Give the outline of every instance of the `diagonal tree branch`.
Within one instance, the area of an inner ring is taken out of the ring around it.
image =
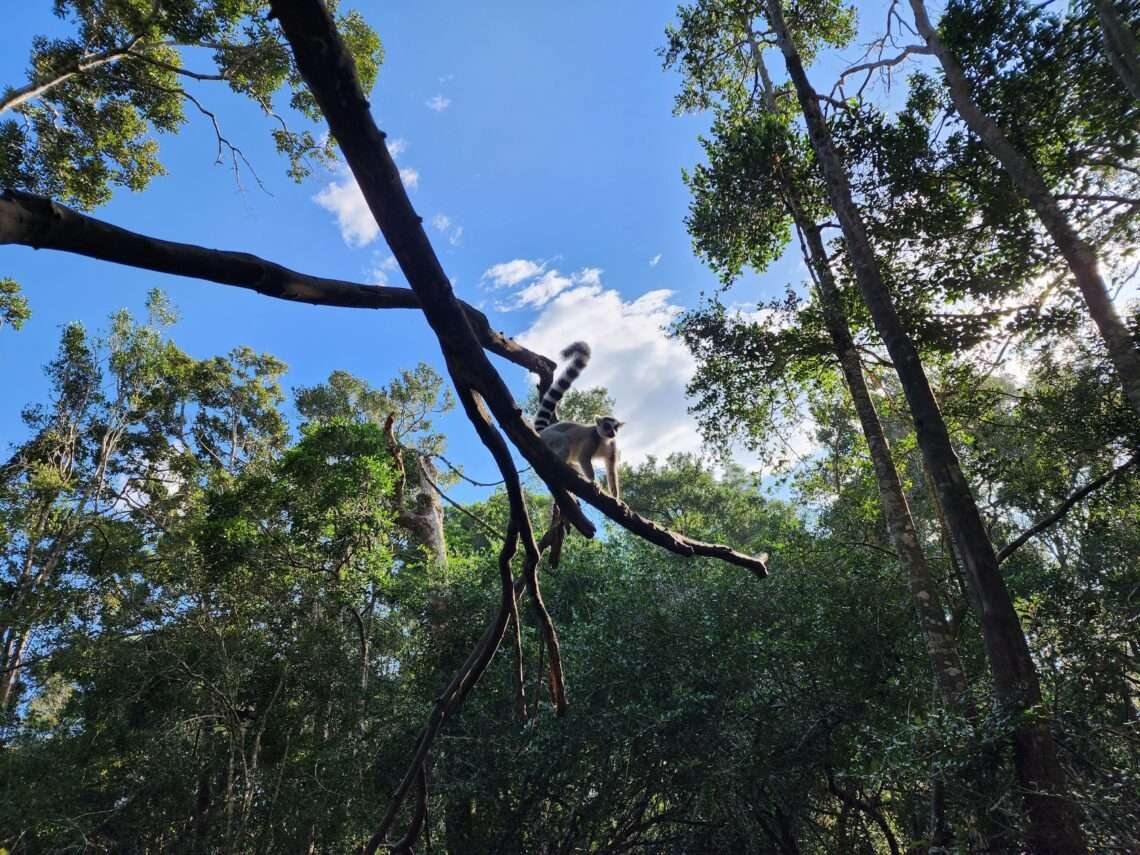
[[[97,53],[82,56],[53,70],[22,87],[7,89],[0,98],[0,113],[14,109],[49,92],[75,76],[113,62],[130,55],[135,47],[142,40],[142,36],[136,36],[125,44]]]
[[[0,244],[13,244],[72,253],[101,260],[248,289],[273,298],[316,305],[369,309],[420,308],[419,299],[411,289],[370,285],[308,275],[248,253],[218,250],[146,236],[80,213],[45,197],[9,188],[0,195]],[[681,555],[713,557],[748,569],[760,576],[767,575],[764,562],[721,545],[703,543],[669,531],[641,517],[552,456],[516,414],[517,428],[533,436],[532,452],[546,457],[544,480],[554,479],[566,489],[571,490],[623,527],[654,544]],[[493,330],[486,315],[468,304],[458,302],[482,347],[540,376],[539,392],[551,384],[555,362],[527,349],[500,332]],[[511,401],[511,413],[519,412]]]
[[[327,306],[380,309],[404,308],[417,309],[421,306],[414,292],[406,288],[369,285],[307,275],[248,253],[223,251],[146,236],[80,213],[48,198],[8,188],[0,197],[0,244],[13,244],[62,251],[139,268],[200,279],[247,289],[278,299]],[[460,304],[482,347],[540,376],[540,389],[551,384],[555,362],[531,351],[491,327],[486,315],[468,304]]]
[[[321,0],[271,1],[272,14],[278,19],[293,50],[296,65],[322,111],[395,258],[416,295],[457,379],[479,392],[505,433],[551,490],[566,519],[583,533],[592,533],[594,528],[568,493],[573,492],[614,521],[647,540],[684,556],[707,555],[745,567],[760,575],[766,575],[765,562],[723,546],[692,540],[653,524],[607,494],[553,454],[524,420],[508,389],[475,341],[448,280],[412,205],[384,142],[385,134],[376,126],[358,80],[352,58],[337,32],[331,16]]]
[[[999,564],[1004,561],[1014,552],[1032,538],[1058,522],[1079,502],[1093,492],[1109,483],[1140,462],[1140,453],[1137,453],[1119,466],[1100,476],[1074,492],[1059,504],[1055,510],[1026,530],[997,553],[997,560]]]
[[[759,575],[767,573],[763,559],[743,555],[725,547],[691,541],[640,518],[554,455],[521,417],[521,412],[503,381],[487,359],[414,210],[380,131],[373,121],[352,61],[323,0],[271,0],[271,16],[278,19],[292,48],[296,65],[323,113],[385,239],[417,297],[426,318],[438,340],[463,408],[501,470],[511,507],[511,518],[500,561],[503,600],[496,618],[437,703],[420,740],[410,769],[403,779],[380,826],[362,851],[375,852],[385,841],[403,801],[415,780],[422,780],[431,744],[449,714],[455,710],[487,667],[504,634],[516,588],[510,569],[510,559],[520,539],[525,553],[523,576],[537,613],[545,647],[550,653],[549,674],[552,699],[560,714],[566,707],[557,635],[541,598],[536,570],[540,554],[524,503],[518,474],[503,435],[493,425],[485,403],[504,432],[544,480],[563,516],[583,533],[591,536],[595,529],[570,495],[570,490],[641,536],[684,555],[709,554],[746,566]],[[409,849],[421,823],[413,816],[413,830],[397,844]]]

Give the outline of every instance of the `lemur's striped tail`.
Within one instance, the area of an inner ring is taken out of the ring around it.
[[[534,422],[536,431],[540,432],[551,424],[555,419],[555,411],[558,403],[589,362],[591,352],[589,346],[584,342],[579,341],[568,346],[562,353],[563,358],[572,358],[571,362],[546,392],[541,401]]]

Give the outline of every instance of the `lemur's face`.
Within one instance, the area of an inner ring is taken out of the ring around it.
[[[602,437],[610,439],[616,438],[618,429],[625,424],[610,416],[597,417],[596,426],[599,433]]]

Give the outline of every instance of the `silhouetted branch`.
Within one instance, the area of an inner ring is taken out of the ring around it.
[[[518,475],[502,435],[494,428],[482,403],[489,407],[499,425],[547,485],[567,522],[589,537],[595,530],[571,496],[571,491],[625,527],[648,540],[683,555],[710,555],[766,575],[765,560],[740,553],[727,547],[688,539],[639,517],[553,454],[526,422],[505,383],[491,365],[476,338],[405,189],[381,131],[374,122],[357,77],[352,57],[338,34],[329,11],[320,0],[271,0],[272,15],[278,19],[293,50],[297,67],[318,104],[377,223],[439,342],[450,374],[467,415],[501,468],[511,506],[511,520],[500,563],[506,598],[510,576],[509,559],[520,537],[526,554],[523,575],[533,599],[548,652],[552,697],[559,712],[565,708],[557,637],[542,601],[535,570],[540,556],[522,498]],[[369,852],[381,844],[440,726],[486,668],[504,631],[510,605],[505,599],[500,613],[447,692],[439,699],[416,755],[379,830],[369,842]]]
[[[273,298],[316,305],[368,309],[419,309],[419,301],[412,289],[371,285],[307,275],[248,253],[224,251],[150,237],[80,213],[47,198],[7,188],[0,197],[0,244],[15,244],[60,251],[169,274],[190,277],[251,290]],[[481,346],[537,375],[549,385],[556,365],[552,360],[528,350],[500,332],[493,331],[485,314],[465,303],[460,306]]]
[[[1111,482],[1140,461],[1140,452],[1121,465],[1090,482],[1070,495],[1051,513],[1025,531],[997,553],[997,560],[999,564],[1005,560],[1015,551],[1032,538],[1061,520],[1069,510],[1089,494]]]

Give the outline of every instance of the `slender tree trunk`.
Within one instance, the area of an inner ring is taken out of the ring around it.
[[[15,686],[18,680],[29,635],[29,631],[19,631],[13,626],[5,639],[3,657],[0,661],[0,692],[0,714],[4,713],[8,708],[13,698]]]
[[[1012,144],[994,121],[980,110],[973,97],[970,85],[956,59],[930,23],[922,0],[910,0],[918,31],[942,67],[955,108],[970,129],[979,136],[987,149],[1003,166],[1022,195],[1027,199],[1073,273],[1091,316],[1098,327],[1131,405],[1140,414],[1140,353],[1129,329],[1116,312],[1099,269],[1097,256],[1093,248],[1079,236],[1041,176],[1027,157]]]
[[[821,236],[821,228],[805,212],[800,194],[782,168],[777,167],[779,180],[790,212],[804,245],[827,327],[869,449],[884,514],[892,544],[907,575],[908,586],[918,617],[941,698],[946,707],[960,714],[968,714],[967,681],[956,642],[918,537],[911,511],[891,455],[889,444],[867,385],[862,366]],[[767,110],[776,113],[775,93],[759,44],[749,35],[752,59],[761,78]]]
[[[1109,61],[1127,90],[1135,98],[1140,100],[1140,58],[1135,35],[1113,5],[1112,0],[1095,0],[1102,33],[1104,50]]]
[[[839,293],[827,263],[818,225],[811,224],[804,231],[812,265],[818,278],[818,290],[827,325],[869,449],[885,518],[892,543],[907,574],[908,587],[914,604],[942,700],[949,709],[964,714],[968,712],[966,677],[957,646],[919,540],[910,509],[891,455],[889,444],[866,383],[861,364],[840,300]]]
[[[766,0],[767,17],[776,37],[798,97],[833,209],[838,217],[860,290],[899,375],[915,423],[917,439],[965,565],[967,577],[980,605],[979,621],[994,679],[996,697],[1003,710],[1016,720],[1014,732],[1016,770],[1024,792],[1030,848],[1036,853],[1075,853],[1087,851],[1082,833],[1065,793],[1064,778],[1048,723],[1034,709],[1041,701],[1038,677],[1023,630],[998,568],[994,550],[949,438],[949,434],[916,349],[899,318],[891,296],[882,279],[861,218],[853,202],[846,172],[835,150],[816,95],[809,82],[786,25],[779,0]]]

